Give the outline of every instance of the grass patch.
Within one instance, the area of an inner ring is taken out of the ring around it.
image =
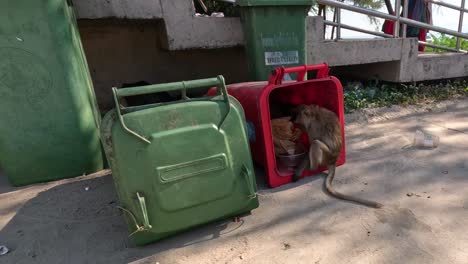
[[[344,96],[345,112],[349,113],[358,109],[380,107],[395,105],[407,105],[446,100],[461,95],[468,96],[468,80],[456,80],[454,81],[418,83],[408,84],[395,84],[375,82],[364,83],[354,82],[348,83],[344,88]]]

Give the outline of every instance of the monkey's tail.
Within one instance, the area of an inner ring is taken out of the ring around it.
[[[325,185],[326,189],[329,193],[331,195],[339,199],[351,201],[364,205],[376,208],[380,208],[384,206],[383,205],[377,202],[367,200],[355,197],[342,194],[334,190],[332,186],[333,178],[334,180],[336,166],[335,165],[331,165],[329,166],[328,167],[328,174],[325,181]]]

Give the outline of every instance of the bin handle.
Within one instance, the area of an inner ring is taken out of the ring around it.
[[[229,98],[223,75],[220,75],[214,78],[211,78],[195,80],[152,85],[118,89],[115,87],[112,88],[115,106],[120,123],[124,129],[124,130],[148,144],[151,144],[151,141],[127,127],[127,126],[122,115],[120,106],[119,99],[124,97],[131,96],[148,94],[160,92],[164,92],[182,90],[182,99],[187,100],[191,99],[186,96],[186,90],[189,89],[216,86],[219,95],[223,94],[223,99],[226,104],[227,110],[220,123],[218,126],[220,129],[231,109]]]
[[[317,78],[324,78],[328,76],[330,69],[326,63],[321,63],[323,64],[305,65],[299,66],[286,68],[282,67],[275,68],[272,72],[269,78],[269,84],[278,85],[282,84],[283,79],[285,74],[290,73],[298,73],[297,78],[297,82],[304,81],[305,75],[308,71],[317,71]]]

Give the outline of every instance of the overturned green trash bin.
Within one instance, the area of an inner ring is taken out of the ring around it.
[[[258,81],[267,80],[272,70],[279,66],[294,66],[306,64],[306,31],[305,20],[308,12],[313,2],[310,0],[238,0],[238,4],[241,8],[241,18],[245,40],[249,74],[250,79]]]
[[[246,214],[258,206],[255,178],[248,142],[244,112],[239,102],[227,94],[223,76],[216,78],[119,89],[113,89],[116,108],[108,113],[103,119],[101,129],[101,136],[106,154],[111,167],[120,205],[136,245],[144,245],[190,228],[219,219]],[[182,99],[177,101],[130,107],[122,107],[119,102],[122,97],[168,91],[182,90]],[[188,99],[185,95],[186,89],[218,86],[218,96]]]
[[[95,99],[94,92],[73,11],[69,1],[61,0],[44,0],[38,1],[17,0],[13,1],[0,1],[0,165],[11,183],[16,186],[83,175],[101,170],[103,165],[101,146],[99,136],[99,115]]]

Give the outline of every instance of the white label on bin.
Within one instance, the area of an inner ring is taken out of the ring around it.
[[[270,65],[280,65],[295,64],[299,63],[299,56],[298,51],[279,51],[275,52],[265,52],[265,65],[269,66]]]

